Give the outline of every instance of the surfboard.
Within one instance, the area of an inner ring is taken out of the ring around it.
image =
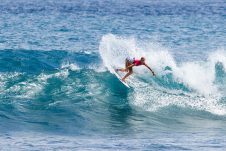
[[[120,74],[115,70],[117,69],[114,69],[113,74],[117,76],[116,77],[120,80],[120,82],[126,86],[128,88],[130,88],[130,86],[125,82],[121,80],[122,78],[121,74]]]

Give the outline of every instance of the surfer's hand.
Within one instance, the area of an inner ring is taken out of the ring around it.
[[[157,75],[153,72],[152,71],[153,76],[155,76]]]

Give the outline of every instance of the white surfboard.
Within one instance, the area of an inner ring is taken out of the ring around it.
[[[130,88],[130,86],[125,82],[120,79],[122,79],[121,74],[119,74],[116,70],[115,68],[114,71],[111,72],[115,75],[116,75],[116,76],[120,81],[122,83],[128,88]]]

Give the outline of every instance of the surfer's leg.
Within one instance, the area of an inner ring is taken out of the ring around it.
[[[126,72],[126,70],[122,68],[123,69],[116,69],[116,71]]]
[[[124,68],[118,69],[116,69],[116,71],[127,72],[129,71],[127,70],[126,69],[130,64],[131,66],[131,64],[126,58],[125,63],[125,69],[122,69]]]
[[[130,68],[128,73],[122,78],[122,82],[123,80],[125,83],[125,79],[133,73],[133,72],[132,68]]]
[[[128,72],[128,70],[126,70],[126,69],[130,64],[128,60],[126,58],[125,62],[125,72]]]

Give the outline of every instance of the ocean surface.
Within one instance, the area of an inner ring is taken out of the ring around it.
[[[199,150],[212,151],[225,150],[226,146],[226,0],[160,0],[77,0],[0,0],[0,150],[98,150],[168,150]],[[125,87],[112,72],[112,67],[124,67],[124,62],[127,55],[137,58],[146,57],[146,63],[156,72],[156,78],[144,67],[134,67],[134,73],[127,81],[131,88]]]

